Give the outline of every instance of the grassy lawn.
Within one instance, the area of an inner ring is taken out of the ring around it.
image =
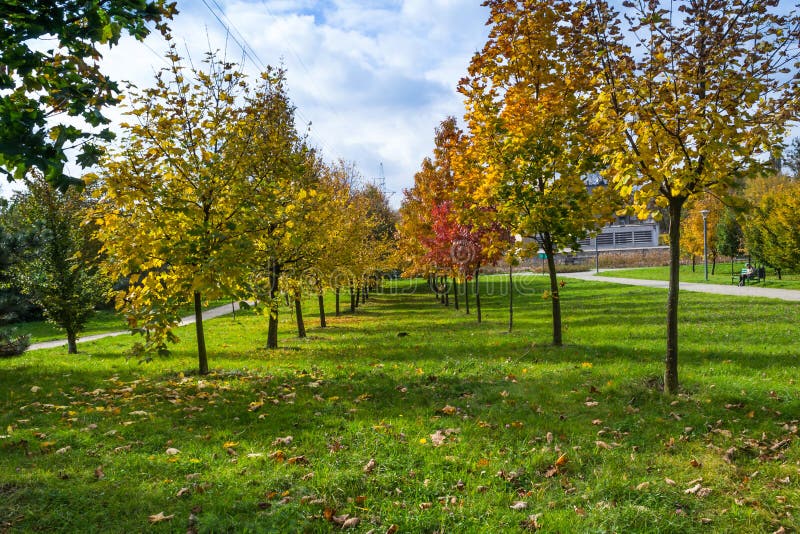
[[[711,265],[709,265],[709,281],[705,281],[704,265],[701,263],[696,265],[694,273],[690,265],[681,265],[680,270],[680,277],[682,282],[722,284],[731,285],[732,281],[730,263],[717,264],[715,273],[711,274]],[[600,276],[656,280],[669,280],[669,267],[663,267],[652,267],[625,269],[618,269],[607,271],[601,271]],[[793,289],[800,289],[800,273],[783,273],[781,281],[777,279],[773,269],[767,269],[766,281],[754,285],[772,288]],[[733,283],[737,283],[738,275],[745,266],[745,263],[734,263],[734,271],[736,278]]]
[[[16,532],[293,532],[297,531],[410,532],[765,532],[800,530],[800,466],[797,303],[688,293],[681,295],[681,395],[667,398],[657,391],[664,350],[664,291],[568,279],[562,295],[565,347],[550,347],[550,301],[542,298],[546,279],[528,276],[519,278],[515,330],[509,335],[502,278],[485,279],[484,323],[436,303],[430,294],[403,281],[374,297],[353,316],[329,317],[329,329],[317,328],[308,303],[309,339],[297,339],[284,313],[279,351],[265,351],[266,319],[248,312],[207,322],[206,335],[213,374],[197,377],[193,327],[183,329],[173,355],[144,365],[125,358],[127,336],[79,345],[82,354],[67,357],[64,349],[37,351],[0,361],[0,529]]]
[[[32,321],[34,322],[17,323],[2,328],[7,329],[13,329],[15,335],[31,334],[31,343],[55,340],[66,339],[64,331],[53,324],[46,321]],[[110,332],[127,330],[126,320],[113,310],[98,310],[90,320],[78,338]],[[229,303],[229,301],[221,300],[208,303],[204,308],[211,308]],[[193,308],[187,304],[184,316],[193,314]]]

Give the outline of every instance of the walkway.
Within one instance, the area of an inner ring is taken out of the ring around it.
[[[800,290],[795,290],[772,288],[749,285],[741,287],[737,285],[711,284],[680,282],[680,289],[684,291],[738,296],[770,298],[789,301],[800,301]],[[590,281],[622,284],[668,289],[668,281],[648,280],[599,276],[593,271],[588,272],[559,273],[559,277],[572,278]]]
[[[203,311],[203,321],[229,314],[239,309],[239,303],[237,302],[232,305],[228,304]],[[64,339],[31,344],[27,350],[33,350],[53,348],[67,345],[67,340]],[[127,330],[125,331],[119,331],[103,333],[79,338],[79,343],[123,335],[132,333]],[[196,323],[194,314],[181,319],[178,326],[184,326]]]

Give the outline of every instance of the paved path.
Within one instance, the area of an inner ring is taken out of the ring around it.
[[[228,304],[206,310],[202,313],[204,321],[232,313],[235,310],[239,310],[239,303],[237,302],[232,305]],[[113,337],[132,333],[127,330],[125,331],[118,331],[105,333],[82,337],[78,339],[78,343],[92,341],[109,337]],[[34,350],[58,347],[67,345],[67,339],[30,344],[27,350]],[[178,326],[184,326],[196,323],[194,313],[193,315],[182,318]]]
[[[727,295],[771,298],[789,301],[800,301],[800,290],[796,290],[772,288],[750,285],[739,287],[738,285],[710,284],[681,282],[680,287],[682,291],[698,292]],[[668,281],[648,280],[602,276],[597,276],[593,270],[589,272],[559,273],[559,277],[574,278],[591,281],[614,283],[668,289]]]

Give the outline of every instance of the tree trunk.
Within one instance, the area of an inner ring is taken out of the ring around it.
[[[296,315],[296,319],[298,334],[299,338],[306,338],[306,333],[302,311],[301,294],[300,290],[296,290],[294,294],[294,302]]]
[[[446,307],[449,307],[449,294],[448,277],[445,275],[443,278],[443,283],[444,303]]]
[[[280,273],[280,268],[274,263],[270,270],[270,304],[269,302],[270,311],[268,321],[268,326],[267,349],[278,349],[278,313],[279,309],[278,302],[278,284]]]
[[[355,304],[356,308],[359,306],[361,298],[361,284],[357,284],[356,293]]]
[[[66,330],[67,335],[68,347],[68,354],[78,354],[77,347],[77,334],[75,330],[70,328]]]
[[[362,289],[361,298],[361,303],[365,305],[367,298],[367,284],[365,280],[361,285]]]
[[[468,316],[470,314],[469,297],[469,282],[465,276],[464,286],[465,304],[465,312]]]
[[[716,255],[712,255],[712,262],[711,275],[714,275],[715,273],[716,263],[716,259],[717,259]]]
[[[452,280],[453,282],[453,290],[454,306],[455,310],[459,311],[459,303],[458,284],[458,280],[457,276],[453,276]]]
[[[542,235],[543,241],[542,248],[544,249],[549,272],[552,311],[553,346],[562,346],[562,323],[559,288],[555,263],[555,250],[551,238],[547,232]]]
[[[204,336],[202,310],[201,293],[195,290],[194,295],[194,305],[198,352],[199,370],[200,375],[205,375],[209,372],[206,348]]]
[[[351,313],[355,313],[356,307],[355,294],[355,290],[353,282],[351,280],[349,288],[350,300],[350,309]]]
[[[335,289],[335,316],[338,317],[340,316],[340,288],[337,284],[337,286]]]
[[[691,258],[692,264],[692,271],[694,274],[695,270],[696,263],[696,259],[695,255],[692,254]]]
[[[326,328],[327,324],[326,323],[326,318],[324,304],[324,296],[322,290],[318,294],[319,317],[320,323],[320,328]]]
[[[513,266],[509,262],[509,333],[511,333],[513,329],[513,294],[514,290],[513,285]]]
[[[678,393],[678,322],[680,247],[680,218],[685,198],[677,197],[669,199],[669,213],[670,217],[669,236],[670,253],[669,286],[667,305],[667,341],[665,361],[664,388],[665,393],[672,395]]]
[[[478,266],[475,271],[475,293],[477,321],[480,324],[482,320],[482,313],[480,300],[479,279],[479,274],[480,266]]]

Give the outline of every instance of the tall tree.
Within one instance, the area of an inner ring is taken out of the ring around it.
[[[467,119],[471,134],[459,166],[459,174],[464,188],[470,190],[477,205],[495,209],[497,219],[514,233],[532,240],[534,252],[541,248],[546,255],[550,274],[550,296],[552,304],[552,337],[554,345],[562,345],[561,304],[555,261],[555,255],[566,248],[579,249],[579,240],[601,223],[597,207],[582,178],[597,162],[590,152],[586,129],[589,94],[585,89],[591,81],[592,69],[577,61],[581,37],[572,24],[578,15],[571,2],[544,0],[488,0],[484,3],[490,8],[489,37],[482,50],[474,56],[469,67],[469,76],[461,81],[459,89],[466,97]]]
[[[36,304],[41,307],[47,320],[65,331],[68,343],[68,353],[77,354],[77,337],[98,306],[109,298],[110,285],[99,269],[98,243],[92,237],[92,226],[83,223],[92,202],[83,189],[73,188],[61,192],[51,187],[40,172],[34,170],[24,179],[28,190],[16,194],[11,207],[5,218],[5,224],[16,228],[18,232],[27,232],[33,245],[19,249],[10,270],[13,283]]]
[[[150,33],[149,23],[155,23],[157,29],[167,34],[166,20],[176,14],[175,3],[164,0],[149,1],[111,0],[93,1],[11,0],[1,3],[0,18],[3,22],[0,26],[0,171],[10,179],[22,179],[32,166],[38,168],[49,182],[62,188],[79,181],[63,173],[70,149],[77,151],[76,162],[84,168],[97,163],[101,151],[96,141],[108,141],[114,136],[106,126],[109,121],[103,114],[103,108],[119,103],[119,86],[100,71],[101,54],[98,45],[116,45],[124,31],[141,41]]]
[[[762,180],[747,191],[751,204],[751,209],[745,218],[743,229],[745,244],[748,252],[756,261],[775,268],[780,275],[783,269],[800,269],[800,182],[781,176]]]
[[[108,257],[107,270],[115,278],[128,278],[129,286],[117,295],[117,306],[126,312],[131,328],[144,334],[145,341],[134,346],[136,352],[166,351],[166,342],[177,339],[170,329],[178,323],[180,308],[190,301],[195,308],[199,373],[209,372],[202,318],[202,301],[238,293],[253,246],[252,238],[272,220],[256,209],[274,198],[273,182],[251,173],[248,166],[258,154],[262,161],[273,147],[262,143],[255,126],[266,127],[277,112],[270,107],[274,93],[280,90],[281,73],[265,72],[254,97],[246,78],[232,65],[209,54],[202,68],[185,69],[173,48],[169,56],[171,66],[157,73],[155,87],[133,93],[128,113],[132,121],[123,125],[125,135],[120,146],[104,163],[102,178],[98,179],[100,203],[95,217],[99,227],[98,233]],[[255,103],[245,104],[250,97]]]
[[[724,211],[725,207],[719,199],[707,194],[698,196],[692,204],[687,206],[686,214],[682,222],[683,226],[681,234],[681,249],[691,256],[693,260],[698,257],[702,259],[705,251],[709,256],[712,263],[711,272],[715,272],[716,261],[719,254],[716,229]],[[702,211],[706,211],[705,224]],[[706,233],[704,243],[704,228]]]
[[[667,325],[664,388],[669,395],[678,392],[678,320],[680,223],[685,205],[690,198],[709,192],[724,199],[736,181],[764,172],[772,148],[781,144],[787,122],[797,117],[799,71],[791,69],[798,58],[798,13],[788,13],[774,0],[727,2],[714,0],[642,1],[623,1],[624,26],[617,12],[604,0],[586,2],[587,21],[580,23],[593,45],[584,50],[582,62],[601,66],[594,127],[603,140],[599,145],[607,165],[605,173],[624,198],[631,198],[640,217],[653,212],[656,207],[666,207],[669,215],[670,280],[667,304]]]

